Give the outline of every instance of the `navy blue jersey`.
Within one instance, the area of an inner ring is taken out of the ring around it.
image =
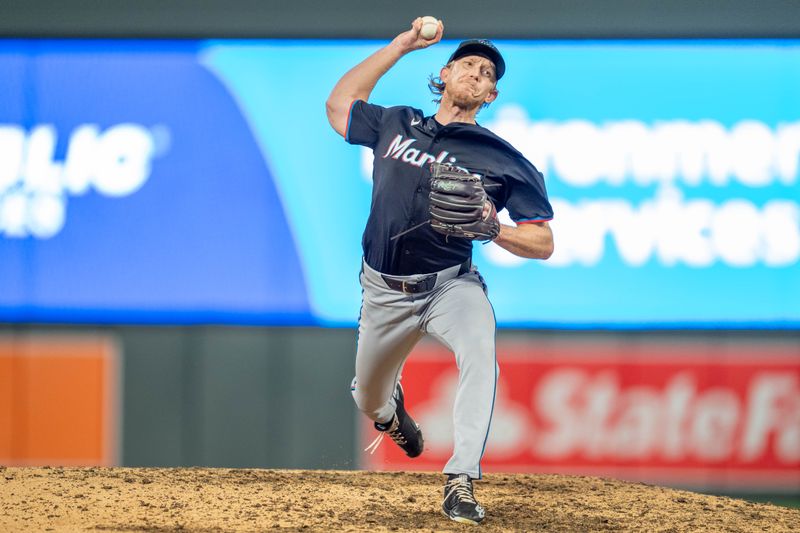
[[[548,221],[553,215],[541,173],[515,149],[501,138],[477,124],[453,123],[443,126],[432,117],[425,117],[420,110],[403,106],[386,108],[356,99],[351,106],[345,136],[347,142],[372,148],[374,156],[372,206],[362,241],[365,261],[373,269],[390,275],[408,275],[435,272],[463,262],[471,256],[472,241],[461,238],[447,238],[426,224],[393,240],[394,236],[422,222],[429,220],[430,163],[435,161],[453,164],[483,177],[486,190],[498,210],[505,208],[516,223]]]

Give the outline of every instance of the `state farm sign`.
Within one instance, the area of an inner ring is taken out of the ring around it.
[[[643,344],[573,343],[560,341],[545,346],[503,342],[497,346],[501,372],[488,447],[482,465],[485,472],[502,471],[578,473],[673,484],[726,488],[797,489],[800,485],[800,347],[791,345],[755,344],[731,346],[708,343],[649,343]],[[414,352],[402,373],[408,408],[424,430],[426,449],[421,457],[411,461],[392,445],[382,446],[374,456],[366,456],[366,468],[441,470],[452,450],[452,406],[458,375],[450,353],[431,343]],[[365,440],[375,432],[366,424]]]

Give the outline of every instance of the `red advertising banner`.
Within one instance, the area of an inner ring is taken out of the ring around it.
[[[675,485],[738,489],[800,490],[800,346],[783,344],[723,344],[675,342],[620,344],[559,341],[541,345],[506,342],[498,344],[500,375],[489,441],[482,464],[483,472],[533,472],[595,475]],[[402,372],[408,410],[422,427],[426,449],[420,458],[410,460],[389,440],[372,455],[364,454],[365,469],[440,470],[452,452],[452,408],[458,373],[451,353],[435,344],[425,344],[413,353]],[[366,444],[376,433],[365,419],[363,438]]]

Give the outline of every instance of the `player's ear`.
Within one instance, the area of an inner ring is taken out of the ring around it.
[[[449,66],[445,66],[441,68],[439,78],[443,83],[446,83],[447,79],[448,75],[449,77],[450,70]]]
[[[495,88],[496,89],[492,89],[485,99],[485,103],[488,104],[494,101],[498,97],[499,93],[499,91]]]

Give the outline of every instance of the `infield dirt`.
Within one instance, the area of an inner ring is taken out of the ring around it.
[[[539,531],[558,532],[633,531],[656,532],[781,532],[800,531],[800,510],[600,478],[548,475],[487,474],[476,486],[477,499],[487,508],[487,518],[479,527],[454,523],[442,515],[439,508],[443,478],[439,473],[410,473],[343,471],[304,471],[247,469],[59,468],[0,468],[0,532],[30,531],[187,532],[252,532],[278,529],[285,531]]]

